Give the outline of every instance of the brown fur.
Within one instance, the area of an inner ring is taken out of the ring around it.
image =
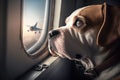
[[[56,35],[48,40],[49,42],[49,49],[50,53],[54,55],[58,55],[61,57],[65,57],[71,60],[75,59],[78,54],[82,56],[82,57],[86,57],[90,58],[94,65],[97,70],[102,73],[101,74],[100,77],[96,78],[99,80],[104,79],[106,79],[104,80],[112,78],[113,76],[116,77],[115,74],[117,74],[120,72],[119,68],[117,71],[114,71],[119,65],[120,60],[118,56],[120,56],[120,48],[119,50],[120,44],[120,7],[117,7],[108,5],[106,5],[106,3],[99,5],[93,5],[89,6],[79,9],[74,12],[68,17],[67,18],[65,22],[66,22],[66,25],[55,30],[59,32],[60,33]],[[75,24],[77,19],[81,20],[82,22],[81,27],[76,27],[76,25]],[[113,75],[108,69],[108,72],[107,69],[111,68],[112,66],[112,70],[114,73]],[[106,75],[108,76],[104,77],[104,75]],[[52,32],[51,30],[50,34]],[[109,73],[107,74],[106,73],[106,72]],[[111,57],[114,56],[116,57]],[[115,64],[110,64],[113,63]],[[113,66],[116,65],[118,66]],[[89,64],[88,62],[87,64]],[[113,59],[115,60],[112,60]]]

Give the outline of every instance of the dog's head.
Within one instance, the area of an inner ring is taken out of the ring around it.
[[[79,53],[82,56],[86,56],[91,57],[91,54],[93,54],[99,51],[101,47],[98,46],[97,43],[101,45],[107,45],[111,43],[114,40],[107,42],[109,41],[106,41],[106,37],[103,41],[102,39],[102,35],[104,35],[105,31],[103,27],[103,22],[105,25],[105,21],[106,17],[105,18],[106,10],[106,6],[105,4],[103,5],[94,5],[81,8],[73,12],[70,16],[66,18],[66,22],[65,20],[66,25],[59,28],[55,30],[50,31],[49,33],[49,37],[48,41],[49,43],[48,45],[50,53],[54,55],[58,55],[62,57],[66,57],[70,59],[72,59],[76,57]],[[105,42],[104,44],[103,44],[104,40]]]

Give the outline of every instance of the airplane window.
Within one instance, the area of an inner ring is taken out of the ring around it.
[[[36,53],[36,51],[40,50],[42,46],[45,42],[48,30],[48,20],[49,12],[50,0],[23,0],[22,15],[22,39],[25,51],[29,54],[32,55]]]

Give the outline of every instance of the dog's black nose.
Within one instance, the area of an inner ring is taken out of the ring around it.
[[[49,38],[51,38],[59,34],[60,32],[57,30],[53,30],[51,31],[50,31],[48,35],[49,35]]]

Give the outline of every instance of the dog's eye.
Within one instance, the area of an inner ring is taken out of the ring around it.
[[[78,19],[77,18],[74,24],[75,27],[79,28],[83,26],[84,24],[82,20]]]

